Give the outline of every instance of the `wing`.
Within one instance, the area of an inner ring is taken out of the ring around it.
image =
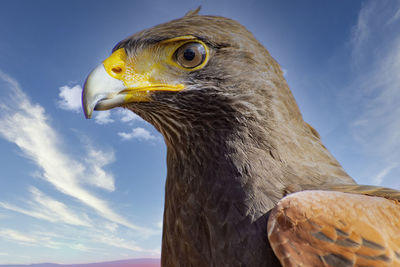
[[[329,191],[315,190],[298,192],[283,198],[271,212],[268,223],[268,238],[275,253],[283,266],[333,266],[337,267],[358,266],[400,266],[400,205],[398,201],[400,192],[390,189],[367,186],[349,185],[338,185],[329,187],[335,191]]]

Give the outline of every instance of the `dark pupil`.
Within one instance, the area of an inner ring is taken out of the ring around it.
[[[192,61],[195,57],[195,51],[191,48],[187,48],[184,52],[183,56],[185,60],[190,61]]]

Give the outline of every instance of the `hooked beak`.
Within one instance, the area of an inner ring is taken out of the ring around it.
[[[184,84],[176,84],[156,83],[153,79],[149,79],[149,73],[157,73],[155,68],[146,70],[139,71],[131,66],[127,66],[127,56],[123,47],[113,52],[113,54],[91,72],[85,82],[82,94],[82,104],[84,112],[86,118],[91,118],[92,114],[94,110],[106,110],[134,102],[148,102],[151,100],[150,95],[150,91],[180,91],[184,89]]]
[[[92,71],[89,75],[85,82],[82,94],[82,102],[84,113],[86,118],[90,119],[94,110],[104,110],[111,109],[124,103],[125,96],[122,94],[118,94],[126,88],[122,81],[112,77],[108,75],[105,69],[103,64],[101,64]]]

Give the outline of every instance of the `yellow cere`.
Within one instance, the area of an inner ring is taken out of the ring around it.
[[[201,41],[190,35],[188,36],[183,36],[162,41],[155,45],[140,51],[128,57],[123,47],[113,52],[112,55],[103,62],[104,67],[107,73],[112,77],[122,81],[127,88],[121,92],[126,95],[125,99],[125,103],[134,102],[148,101],[149,91],[180,91],[185,88],[184,84],[177,83],[182,71],[192,71],[204,67],[208,59],[209,51],[206,45]],[[192,69],[186,69],[181,66],[175,61],[174,56],[176,49],[188,42],[199,42],[205,47],[206,53],[206,58],[202,64]],[[178,68],[178,74],[170,69],[171,65]]]
[[[124,49],[122,48],[119,49],[112,53],[112,55],[105,60],[104,60],[103,64],[106,71],[110,76],[117,79],[121,79],[123,76],[125,72],[125,64],[127,56]]]

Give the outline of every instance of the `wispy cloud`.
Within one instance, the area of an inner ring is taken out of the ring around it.
[[[142,121],[142,119],[137,115],[131,111],[127,109],[118,109],[117,112],[120,118],[120,121],[123,122],[127,123],[139,120]]]
[[[384,179],[390,172],[400,164],[396,163],[388,166],[382,170],[374,177],[373,176],[372,183],[375,185],[381,185]]]
[[[105,228],[112,227],[111,231],[104,231],[102,222],[96,227],[85,228],[79,227],[59,227],[63,225],[57,225],[53,232],[37,231],[30,233],[30,237],[35,240],[40,240],[48,245],[48,247],[55,248],[63,246],[67,246],[75,250],[87,251],[102,250],[107,249],[108,246],[125,249],[130,251],[141,252],[147,255],[159,255],[160,251],[157,249],[145,249],[138,245],[137,242],[133,241],[132,235],[128,233],[122,233],[117,231],[117,225],[113,225],[109,224],[105,226]],[[75,233],[67,236],[58,234],[60,233]]]
[[[374,13],[375,3],[373,2],[369,2],[369,4],[363,6],[359,13],[358,19],[356,24],[353,28],[351,39],[351,43],[353,47],[353,52],[357,52],[365,42],[368,38],[370,34],[370,25],[369,25],[371,22],[370,18]]]
[[[95,249],[91,248],[90,248],[80,243],[76,243],[78,244],[73,244],[69,245],[69,247],[75,250],[86,252],[92,251]]]
[[[120,108],[117,109],[98,112],[97,111],[94,115],[95,122],[102,125],[107,124],[114,123],[112,122],[119,121],[125,123],[131,124],[136,121],[138,121],[145,122],[140,117],[131,111],[126,109]]]
[[[90,220],[86,214],[78,214],[69,209],[66,205],[46,195],[36,188],[31,186],[30,190],[32,197],[33,201],[28,201],[29,209],[24,209],[8,203],[0,202],[0,207],[9,210],[27,215],[36,218],[46,220],[52,222],[65,223],[75,225],[86,226],[90,226]]]
[[[104,223],[104,227],[109,231],[112,233],[116,232],[118,228],[118,224],[114,223],[110,222],[112,223],[105,222],[107,223]]]
[[[359,13],[356,25],[352,28],[352,34],[350,39],[350,43],[352,47],[353,63],[356,67],[363,68],[367,67],[372,62],[378,60],[390,52],[388,50],[393,42],[398,36],[398,27],[400,12],[400,0],[395,0],[391,2],[379,1],[365,1]]]
[[[111,163],[115,160],[114,151],[109,151],[105,152],[101,150],[97,149],[90,145],[87,145],[87,151],[85,161],[87,168],[89,171],[86,175],[84,179],[85,182],[108,191],[114,191],[115,189],[114,178],[112,174],[103,168]]]
[[[399,7],[398,5],[397,10],[392,17],[388,20],[388,24],[391,24],[396,22],[400,17],[400,5]]]
[[[73,245],[78,243],[77,239],[73,244],[66,242],[64,237],[50,232],[32,232],[28,233],[15,230],[16,229],[4,228],[0,228],[0,239],[2,239],[9,242],[14,243],[20,244],[24,246],[28,245],[29,246],[35,246],[43,248],[44,247],[52,249],[57,249],[68,246],[69,247],[76,250],[80,250],[79,247]]]
[[[103,176],[96,184],[103,188],[112,189],[111,180],[112,174],[108,174],[101,166],[111,161],[109,155],[103,155],[99,150],[92,152],[92,157],[104,156],[103,161],[97,166],[87,166],[80,161],[76,161],[74,157],[69,155],[63,151],[62,137],[51,126],[47,116],[43,107],[37,104],[33,104],[19,86],[18,82],[2,72],[0,72],[0,82],[3,82],[9,93],[7,97],[7,101],[0,101],[0,136],[11,142],[16,144],[27,158],[31,159],[41,170],[41,178],[47,181],[51,184],[58,190],[63,193],[78,200],[82,203],[92,208],[101,216],[111,221],[141,232],[148,233],[152,232],[150,229],[133,224],[112,210],[107,202],[91,193],[82,186],[80,179],[92,171]]]
[[[353,61],[358,75],[352,87],[360,89],[353,91],[359,101],[359,111],[352,124],[352,128],[355,140],[362,144],[374,160],[376,166],[369,166],[378,174],[370,179],[373,184],[381,184],[400,161],[400,104],[400,52],[400,21],[398,20],[400,7],[400,1],[394,2],[394,6],[385,2],[367,1],[360,11],[357,24],[354,28],[352,38]],[[380,169],[382,165],[387,167]]]
[[[70,86],[66,85],[59,88],[59,93],[57,102],[59,107],[62,109],[78,113],[82,113],[81,102],[82,87],[80,85]],[[97,124],[103,125],[112,123],[118,121],[131,124],[135,121],[139,121],[144,122],[140,117],[131,111],[123,108],[98,112],[94,112],[94,119]]]
[[[59,107],[63,109],[72,111],[77,112],[77,113],[82,112],[81,104],[81,100],[82,88],[80,85],[76,85],[72,87],[66,85],[59,88],[59,97],[58,104],[59,102]]]
[[[108,124],[114,122],[114,119],[111,118],[111,111],[109,110],[106,111],[96,112],[94,118],[96,123],[101,125]]]
[[[125,240],[125,239],[116,236],[110,235],[104,235],[102,236],[97,236],[93,238],[93,241],[98,242],[100,242],[109,245],[120,248],[128,249],[129,250],[143,252],[147,251],[142,248],[134,243],[135,242]]]
[[[0,238],[18,242],[26,244],[32,244],[37,243],[38,240],[35,238],[31,236],[12,229],[0,229]]]
[[[76,229],[75,233],[80,233],[76,236],[71,234],[70,238],[51,232],[39,232],[35,231],[31,232],[24,232],[13,229],[7,228],[0,228],[0,240],[9,242],[19,244],[25,247],[27,246],[34,247],[34,246],[39,247],[42,249],[45,247],[49,249],[57,249],[69,247],[69,248],[74,250],[87,252],[90,251],[101,250],[80,243],[80,239],[87,241],[88,238],[85,238],[85,232],[78,228]],[[0,254],[4,256],[11,255],[8,253]],[[46,256],[42,259],[49,259]],[[89,228],[89,233],[93,234],[90,230]],[[1,265],[1,259],[0,262]]]
[[[284,68],[282,68],[282,71],[285,78],[288,78],[288,70]]]
[[[82,113],[81,101],[82,89],[81,85],[76,85],[72,87],[66,85],[59,88],[59,93],[58,106],[62,109],[78,113]],[[114,122],[114,119],[111,118],[111,111],[104,111],[102,112],[95,113],[94,119],[97,124],[108,124]]]
[[[149,131],[143,128],[139,127],[135,128],[133,128],[131,132],[125,133],[127,132],[119,132],[118,134],[122,139],[123,140],[129,140],[133,139],[144,140],[155,140],[156,138],[156,136],[152,135]]]

